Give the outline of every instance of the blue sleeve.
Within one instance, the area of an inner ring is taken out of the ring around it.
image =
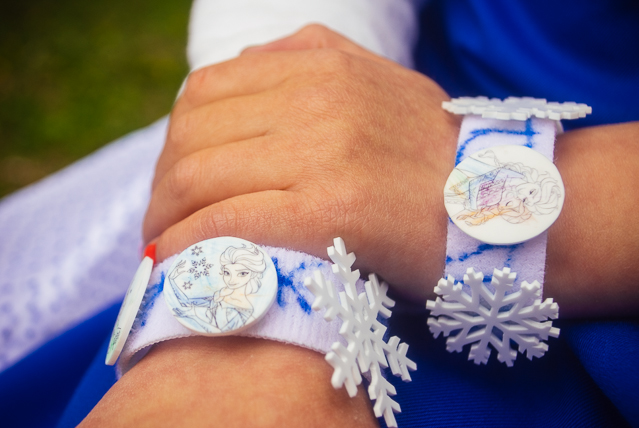
[[[415,55],[417,69],[433,78],[453,97],[482,95],[491,97],[528,96],[561,102],[572,101],[589,104],[593,109],[593,114],[584,119],[562,122],[567,129],[578,127],[626,122],[639,120],[639,2],[624,0],[592,0],[576,3],[570,0],[536,1],[496,0],[488,1],[466,0],[432,0],[422,12],[420,27],[422,31]]]
[[[74,397],[77,396],[79,387],[90,383],[95,397],[90,407],[84,409],[83,418],[115,381],[115,373],[113,367],[104,366],[106,351],[103,344],[108,340],[120,307],[118,303],[43,345],[11,367],[0,373],[0,426],[6,428],[55,427]],[[94,382],[93,372],[98,363],[110,374],[110,382]]]

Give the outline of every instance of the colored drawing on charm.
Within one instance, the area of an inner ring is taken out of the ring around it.
[[[204,334],[217,335],[238,331],[258,320],[268,309],[275,299],[277,291],[277,275],[272,261],[264,251],[254,244],[237,238],[224,237],[203,241],[185,250],[175,261],[169,270],[167,278],[170,287],[165,287],[165,297],[170,309],[178,321],[190,329]]]
[[[563,204],[564,192],[562,180],[555,166],[542,155],[531,149],[520,146],[498,146],[477,152],[458,164],[448,178],[444,191],[445,204],[449,215],[455,224],[468,234],[483,242],[499,245],[515,244],[533,238],[548,228],[558,216]]]

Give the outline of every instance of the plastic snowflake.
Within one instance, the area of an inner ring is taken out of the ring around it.
[[[560,330],[553,327],[549,318],[556,319],[558,315],[558,306],[550,297],[542,303],[540,285],[536,280],[531,284],[524,280],[519,291],[507,293],[512,290],[516,274],[508,268],[501,270],[495,269],[491,283],[495,291],[493,292],[483,283],[484,275],[469,268],[464,276],[464,284],[470,287],[470,294],[464,290],[461,283],[456,284],[452,276],[440,280],[434,292],[441,296],[434,301],[427,301],[426,307],[431,310],[431,316],[428,320],[429,329],[437,338],[441,332],[445,336],[449,336],[446,342],[448,352],[461,352],[465,345],[472,344],[468,358],[478,364],[486,364],[491,353],[488,343],[498,351],[497,359],[511,368],[517,356],[517,350],[511,346],[516,344],[520,353],[525,353],[529,359],[542,357],[548,349],[548,345],[540,340],[547,340],[549,336],[558,337]],[[450,334],[457,331],[455,335]]]
[[[333,262],[332,271],[343,283],[345,292],[338,292],[333,284],[325,279],[321,272],[315,271],[313,278],[306,278],[305,285],[316,297],[311,307],[315,310],[325,309],[324,319],[331,321],[337,316],[343,321],[339,333],[346,339],[347,347],[338,341],[334,343],[325,358],[334,369],[331,381],[334,388],[339,388],[345,385],[348,393],[352,398],[357,392],[357,387],[362,381],[362,374],[370,373],[371,380],[368,391],[371,400],[375,400],[374,412],[377,417],[384,416],[386,423],[389,427],[397,427],[394,412],[401,412],[399,404],[389,397],[396,394],[396,389],[381,375],[381,368],[390,366],[392,373],[406,381],[411,381],[408,370],[416,370],[416,364],[405,355],[409,347],[395,335],[384,343],[386,327],[377,320],[378,314],[386,318],[390,317],[394,301],[387,296],[388,285],[384,282],[380,284],[375,274],[371,274],[365,285],[366,292],[358,295],[356,289],[356,283],[360,276],[359,270],[351,271],[356,256],[352,253],[347,255],[343,239],[335,238],[333,247],[328,247],[328,254]]]
[[[570,102],[559,103],[555,102],[548,102],[544,99],[510,97],[504,100],[494,98],[489,100],[487,97],[460,97],[442,103],[442,108],[454,114],[475,114],[480,115],[485,118],[490,118],[506,120],[526,120],[533,116],[540,118],[546,118],[554,120],[583,118],[592,112],[592,108],[585,104]]]

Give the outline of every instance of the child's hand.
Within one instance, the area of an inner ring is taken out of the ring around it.
[[[441,109],[441,102],[449,98],[439,86],[426,77],[373,54],[325,28],[313,25],[290,37],[262,47],[250,49],[236,59],[192,73],[172,114],[166,145],[157,165],[153,194],[143,227],[146,242],[157,237],[159,261],[203,239],[227,235],[240,237],[261,244],[293,248],[323,257],[334,236],[341,236],[359,257],[359,268],[376,272],[409,296],[423,301],[443,271],[446,225],[442,189],[453,164],[459,120]]]

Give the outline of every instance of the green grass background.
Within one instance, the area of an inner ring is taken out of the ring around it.
[[[0,197],[31,183],[94,151],[103,145],[127,133],[150,123],[169,112],[178,89],[187,72],[185,49],[190,0],[0,0]]]

